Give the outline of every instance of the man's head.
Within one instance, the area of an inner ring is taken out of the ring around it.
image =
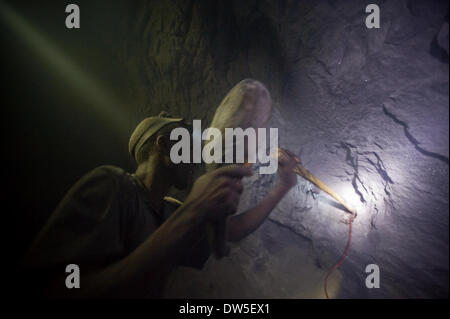
[[[190,128],[181,118],[171,118],[166,113],[162,112],[158,117],[149,117],[140,122],[132,134],[129,141],[129,152],[135,160],[138,167],[149,167],[148,163],[151,161],[156,164],[156,168],[164,171],[171,185],[179,189],[184,189],[191,183],[193,169],[191,164],[184,163],[174,164],[170,158],[170,149],[177,141],[170,141],[170,134],[173,129],[179,127]]]

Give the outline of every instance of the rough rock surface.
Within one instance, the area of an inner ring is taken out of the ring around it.
[[[380,1],[381,29],[365,28],[365,1],[146,1],[131,9],[122,59],[134,72],[136,89],[145,101],[144,113],[153,114],[163,109],[178,115],[210,121],[220,100],[233,85],[245,77],[255,78],[266,84],[273,97],[275,108],[270,126],[279,128],[281,145],[297,153],[307,168],[344,197],[360,213],[355,222],[351,254],[330,282],[331,295],[344,298],[365,297],[448,297],[449,246],[448,187],[449,152],[448,19],[447,1]],[[283,200],[260,229],[234,248],[229,257],[219,261],[210,259],[202,272],[183,269],[175,274],[167,292],[168,296],[187,297],[271,297],[278,298],[323,297],[322,283],[325,273],[341,254],[345,246],[348,226],[340,221],[344,215],[326,195],[317,192],[306,182],[299,179],[299,184]],[[274,183],[274,175],[246,180],[248,186],[240,204],[242,210],[256,203]],[[381,289],[365,288],[365,266],[376,263],[381,270]]]

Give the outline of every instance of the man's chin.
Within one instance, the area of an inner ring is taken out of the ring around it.
[[[173,186],[179,190],[183,190],[187,189],[188,185],[189,184],[185,181],[181,182],[174,183],[176,184]]]

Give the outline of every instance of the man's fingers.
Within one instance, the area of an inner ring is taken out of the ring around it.
[[[301,162],[299,158],[292,152],[288,150],[285,150],[286,153],[293,158],[296,162],[300,163]]]
[[[288,150],[284,149],[279,149],[279,160],[283,161],[282,162],[282,166],[288,164],[289,162],[300,163],[301,165],[301,162],[299,158],[292,152]]]
[[[289,153],[287,150],[281,149],[279,155],[279,163],[283,166],[295,161],[295,156],[291,155],[293,153]]]
[[[243,165],[238,164],[234,164],[228,166],[217,169],[215,173],[219,176],[226,176],[230,177],[241,178],[245,176],[249,176],[253,175],[253,170],[249,167],[247,167]]]
[[[242,179],[240,178],[225,176],[217,176],[216,181],[220,181],[219,184],[221,188],[226,188],[228,187],[234,190],[240,194],[241,192],[242,194],[243,188]]]
[[[218,191],[215,196],[216,200],[218,200],[217,205],[214,210],[218,214],[210,216],[214,219],[215,218],[222,217],[223,215],[227,215],[234,214],[237,209],[240,197],[240,195],[236,191],[232,191],[223,189]]]
[[[288,160],[287,156],[286,155],[283,151],[280,151],[279,153],[278,160],[278,164],[281,166],[285,166],[287,164]]]
[[[297,156],[292,152],[286,149],[282,149],[282,150],[286,155],[295,159]]]
[[[234,184],[234,187],[238,194],[241,194],[243,191],[243,185],[241,179],[237,179]]]

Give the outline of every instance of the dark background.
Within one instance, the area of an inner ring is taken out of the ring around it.
[[[38,55],[32,46],[24,40],[21,34],[6,26],[2,20],[2,108],[3,156],[5,217],[12,217],[14,222],[5,228],[15,230],[7,242],[12,252],[11,264],[16,264],[32,239],[70,186],[86,172],[101,164],[112,164],[131,170],[134,164],[127,155],[127,137],[108,121],[104,115],[93,111],[92,101],[84,97],[82,92],[71,86],[70,74],[63,75],[43,57]],[[121,88],[127,85],[123,72],[116,61],[119,43],[114,41],[115,20],[122,11],[112,2],[106,7],[86,1],[79,1],[83,28],[70,30],[65,28],[65,7],[67,3],[63,1],[29,1],[8,4],[30,24],[35,31],[42,35],[64,55],[67,60],[72,61],[81,71],[92,74],[94,78],[123,99]],[[134,126],[131,117],[121,119],[130,133]]]

